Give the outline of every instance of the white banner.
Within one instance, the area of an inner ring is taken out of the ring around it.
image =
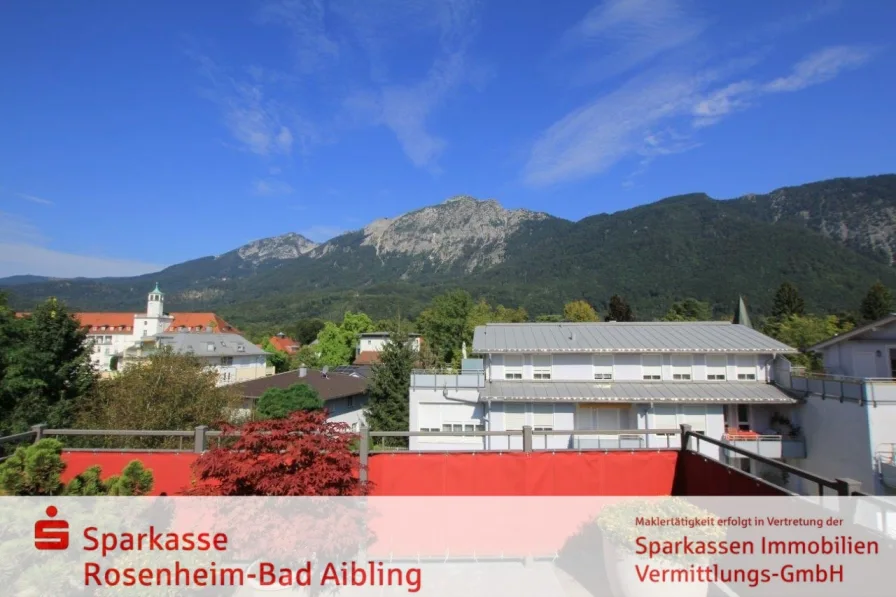
[[[893,595],[896,570],[896,542],[885,534],[888,516],[896,516],[896,500],[885,498],[636,498],[578,497],[186,498],[56,498],[0,497],[0,591],[5,595],[229,595],[296,594],[555,597],[565,595],[719,597],[724,595],[790,597]]]

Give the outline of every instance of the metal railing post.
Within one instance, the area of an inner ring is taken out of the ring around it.
[[[361,484],[366,484],[368,480],[369,446],[370,440],[369,428],[365,425],[360,426],[360,441],[359,452],[360,468],[359,472]]]
[[[194,443],[194,453],[203,453],[206,449],[206,432],[208,431],[208,427],[204,425],[200,425],[195,427]]]
[[[844,497],[850,497],[855,493],[859,492],[861,488],[861,482],[848,478],[836,478],[837,487],[836,488],[838,495]]]
[[[680,424],[681,433],[680,450],[683,452],[689,450],[689,445],[690,435],[692,430],[692,426],[688,424]]]
[[[44,431],[48,426],[45,424],[32,425],[31,429],[34,434],[34,443],[39,442],[44,436]]]
[[[527,425],[522,427],[522,435],[523,451],[528,453],[533,451],[533,430],[531,426]]]

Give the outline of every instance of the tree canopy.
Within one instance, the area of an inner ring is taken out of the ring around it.
[[[352,364],[360,335],[360,334],[375,331],[372,320],[364,313],[346,312],[340,325],[327,321],[317,337],[318,342],[316,350],[319,354],[319,361],[321,365],[335,366]]]
[[[805,314],[805,303],[802,297],[796,288],[789,282],[785,281],[780,286],[776,292],[774,298],[772,310],[772,317],[779,318],[785,318],[794,315],[801,316]]]
[[[860,315],[865,322],[875,321],[884,318],[892,312],[893,299],[890,290],[879,281],[871,287],[861,303],[860,310]]]
[[[599,321],[599,316],[595,309],[587,302],[583,300],[578,300],[565,303],[563,311],[563,321],[572,322],[595,322]]]
[[[395,332],[379,353],[379,363],[373,366],[368,388],[369,401],[364,414],[365,421],[370,429],[376,431],[400,431],[409,429],[409,406],[408,401],[411,373],[418,357],[408,336]],[[384,438],[383,444],[390,446],[407,446],[407,438]]]
[[[693,298],[689,298],[684,300],[673,303],[663,320],[671,322],[680,321],[708,321],[712,320],[712,308],[708,303],[699,301]]]
[[[634,313],[626,300],[622,297],[618,295],[613,295],[610,300],[608,306],[608,312],[605,321],[630,322],[635,320]]]
[[[255,415],[257,419],[281,419],[298,410],[318,410],[324,407],[324,403],[316,389],[304,383],[296,383],[285,389],[281,388],[268,388],[258,400]]]

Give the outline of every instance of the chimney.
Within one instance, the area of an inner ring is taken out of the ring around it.
[[[298,376],[302,378],[306,377],[307,375],[307,367],[303,364],[301,364],[298,370]]]

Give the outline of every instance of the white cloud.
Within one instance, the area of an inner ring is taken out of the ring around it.
[[[39,204],[51,206],[54,205],[54,202],[40,197],[28,194],[22,193],[16,193],[17,196],[27,201]]]
[[[854,69],[866,63],[871,57],[873,53],[869,48],[842,46],[837,46],[824,49],[814,53],[794,66],[792,74],[776,79],[765,86],[765,91],[770,93],[798,91],[807,87],[829,81],[844,71]]]
[[[533,146],[525,172],[525,179],[528,184],[537,186],[586,177],[604,171],[625,156],[640,153],[655,153],[662,147],[657,137],[651,136],[651,130],[669,118],[684,113],[692,106],[701,86],[701,81],[694,77],[670,74],[637,78],[619,89],[577,109],[558,121],[541,134]]]
[[[321,0],[279,0],[263,5],[260,16],[261,22],[281,25],[289,28],[299,71],[304,74],[315,72],[329,65],[340,57],[340,45],[328,36],[326,29],[327,8]]]
[[[51,249],[45,246],[48,240],[35,226],[26,220],[12,214],[0,212],[0,236],[3,240],[0,244],[0,277],[29,274],[63,278],[80,277],[127,276],[138,275],[161,270],[163,266],[137,261],[69,253]]]
[[[690,13],[680,0],[606,0],[595,7],[564,35],[561,51],[581,51],[582,46],[591,50],[585,77],[589,79],[600,79],[620,74],[691,42],[700,36],[709,24],[705,19]]]
[[[294,189],[287,183],[273,179],[260,179],[253,182],[252,190],[255,195],[264,196],[269,196],[288,195],[293,193]]]
[[[524,172],[524,181],[531,185],[540,186],[587,177],[604,171],[626,157],[641,156],[639,168],[633,175],[640,174],[652,158],[688,150],[700,144],[687,133],[681,133],[679,121],[689,116],[693,130],[708,126],[736,112],[752,107],[762,95],[796,91],[831,80],[841,72],[864,64],[873,55],[869,49],[838,46],[815,52],[794,66],[790,75],[765,83],[746,80],[724,83],[741,67],[734,62],[727,67],[691,74],[656,69],[633,79],[619,88],[576,109],[546,129],[533,144]]]
[[[344,228],[326,225],[314,225],[299,231],[299,234],[315,242],[322,243],[327,241],[346,232]]]

